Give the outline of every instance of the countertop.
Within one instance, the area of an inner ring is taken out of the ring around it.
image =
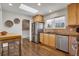
[[[66,36],[79,36],[79,33],[75,32],[44,32],[42,33],[53,34]]]
[[[21,35],[17,34],[9,33],[5,35],[0,35],[0,40],[4,40],[17,38],[21,38]]]

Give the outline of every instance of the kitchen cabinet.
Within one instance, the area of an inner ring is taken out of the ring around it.
[[[71,3],[73,4],[69,4],[68,7],[68,25],[79,25],[79,3]]]
[[[43,33],[40,33],[40,42],[43,43],[44,42],[44,38]]]
[[[47,37],[49,37],[48,34],[44,34],[44,42],[42,42],[46,45],[48,45],[49,38]]]
[[[56,48],[66,52],[68,52],[68,36],[56,35]]]
[[[79,3],[77,3],[77,25],[79,25]]]
[[[55,47],[56,43],[55,42],[55,34],[44,33],[40,33],[40,41],[41,43],[51,47]]]
[[[49,34],[49,41],[48,45],[52,47],[55,47],[55,43],[56,45],[55,40],[55,35],[53,34]]]
[[[76,24],[77,20],[77,6],[76,8],[77,4],[73,3],[69,5],[68,6],[68,25],[76,25],[77,23]]]
[[[33,22],[44,22],[44,16],[42,15],[37,15],[33,16]]]

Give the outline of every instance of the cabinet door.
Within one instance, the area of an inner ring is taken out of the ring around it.
[[[68,25],[76,25],[76,15],[77,17],[76,10],[76,4],[74,3],[69,5],[68,6]]]
[[[44,16],[40,15],[37,15],[33,17],[33,22],[44,22]]]
[[[44,44],[47,45],[48,45],[49,37],[48,39],[48,34],[44,34]]]
[[[56,43],[55,45],[55,34],[49,34],[49,41],[48,45],[52,47],[55,47]]]
[[[79,25],[79,2],[77,5],[77,25]]]
[[[40,33],[40,42],[43,43],[44,42],[44,38],[43,33]]]

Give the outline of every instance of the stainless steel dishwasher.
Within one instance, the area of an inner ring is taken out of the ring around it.
[[[68,52],[68,36],[56,35],[56,48],[66,52]]]

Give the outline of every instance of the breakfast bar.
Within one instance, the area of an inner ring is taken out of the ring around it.
[[[19,42],[19,46],[18,44],[19,48],[19,55],[21,55],[21,35],[15,34],[7,34],[5,35],[0,35],[0,40],[1,48],[0,49],[2,49],[1,55],[3,56],[3,45],[4,43],[8,43],[8,56],[9,54],[9,43],[13,42],[17,42],[15,41]]]

